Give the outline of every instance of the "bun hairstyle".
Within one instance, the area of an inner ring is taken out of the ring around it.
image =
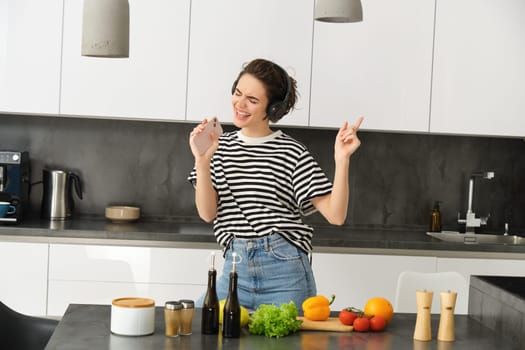
[[[245,64],[242,70],[233,84],[231,92],[234,94],[239,80],[244,74],[250,74],[263,83],[266,89],[266,94],[269,102],[266,111],[267,116],[273,124],[278,121],[291,110],[294,108],[297,98],[297,89],[295,79],[289,76],[287,72],[280,66],[270,61],[263,59],[255,59]]]

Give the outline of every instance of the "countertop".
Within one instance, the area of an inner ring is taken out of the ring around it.
[[[18,225],[0,224],[0,241],[37,242],[83,244],[125,245],[154,247],[201,248],[219,249],[213,235],[211,224],[182,218],[178,220],[166,221],[148,221],[142,220],[135,223],[113,223],[102,217],[73,218],[67,221],[27,220]],[[421,229],[405,228],[378,229],[371,227],[315,226],[313,244],[315,253],[354,253],[456,257],[525,259],[525,246],[499,245],[494,244],[486,245],[443,242],[429,236]]]
[[[455,342],[443,342],[435,340],[439,323],[439,315],[433,315],[431,321],[433,340],[426,342],[414,341],[413,336],[416,314],[395,314],[385,331],[360,333],[356,332],[326,332],[302,331],[280,338],[270,338],[248,334],[245,328],[238,339],[224,338],[220,335],[202,335],[200,331],[200,309],[196,309],[194,314],[192,335],[169,338],[164,335],[164,325],[163,308],[156,307],[155,330],[154,335],[135,337],[116,336],[110,332],[111,305],[87,305],[71,304],[56,329],[45,349],[95,349],[100,350],[109,349],[113,350],[184,349],[298,349],[306,350],[321,349],[379,349],[383,350],[414,349],[421,350],[440,349],[447,350],[460,349],[497,350],[519,349],[518,345],[511,342],[498,333],[493,331],[466,315],[455,315]]]

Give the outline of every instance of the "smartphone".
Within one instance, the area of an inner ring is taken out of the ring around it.
[[[212,140],[210,134],[212,132],[218,137],[223,134],[223,130],[218,119],[214,117],[214,118],[210,119],[204,128],[202,132],[195,136],[194,141],[195,146],[196,146],[198,151],[201,155],[205,153],[208,148],[212,145]]]

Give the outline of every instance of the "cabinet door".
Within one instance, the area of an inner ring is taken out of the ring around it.
[[[279,124],[308,125],[309,96],[313,15],[313,0],[290,0],[286,1],[276,0],[193,0],[190,36],[190,47],[188,81],[188,120],[199,121],[203,118],[215,115],[224,122],[232,122],[231,93],[232,84],[245,63],[255,58],[264,58],[274,61],[287,70],[289,74],[298,81],[299,98],[296,110],[282,119]]]
[[[438,0],[436,14],[435,52],[432,94],[431,132],[511,136],[525,137],[525,124],[523,114],[525,107],[525,41],[523,37],[525,30],[525,2],[521,0],[508,0],[501,2],[489,0]]]
[[[205,280],[203,284],[184,284],[172,283],[168,284],[150,283],[132,283],[112,282],[90,281],[75,281],[51,280],[49,283],[48,316],[62,316],[65,312],[69,304],[73,303],[80,304],[93,304],[106,305],[111,304],[112,300],[119,297],[133,296],[150,298],[154,300],[157,306],[162,306],[167,300],[176,300],[185,299],[196,300],[205,290]]]
[[[429,127],[429,118],[434,10],[434,0],[403,0],[399,1],[379,0],[363,1],[364,21],[358,23],[338,24],[315,22],[313,57],[310,125],[317,126],[339,127],[345,120],[354,121],[360,115],[366,117],[362,127],[366,129],[402,131],[427,132]]]
[[[122,246],[107,246],[50,244],[48,313],[53,316],[62,315],[69,303],[83,303],[110,304],[112,299],[128,295],[153,298],[159,306],[169,299],[197,299],[206,289],[210,253],[215,251],[208,249],[191,249],[157,248]],[[216,269],[222,272],[223,262],[221,252],[216,250]]]
[[[395,298],[398,276],[402,271],[435,272],[436,257],[401,256],[354,254],[336,254],[314,253],[312,262],[317,288],[317,293],[329,297],[332,293],[337,296],[331,307],[332,310],[340,310],[345,307],[352,306],[362,309],[371,297],[386,297],[393,305]]]
[[[190,0],[130,0],[130,58],[98,58],[81,56],[82,0],[67,0],[65,4],[64,19],[64,40],[62,72],[61,114],[156,119],[185,119],[186,81]]]
[[[48,250],[48,244],[8,242],[0,242],[0,274],[1,278],[0,289],[0,300],[8,306],[18,312],[29,315],[42,316],[46,315]]]
[[[0,111],[20,113],[42,113],[57,114],[59,107],[60,65],[63,0],[0,0]]]

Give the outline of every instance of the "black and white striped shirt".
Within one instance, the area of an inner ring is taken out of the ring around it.
[[[304,145],[279,130],[268,136],[260,138],[248,138],[239,131],[224,133],[219,139],[219,146],[212,159],[211,166],[212,183],[218,194],[218,203],[217,216],[214,221],[214,233],[219,244],[226,247],[234,237],[248,238],[265,236],[276,232],[306,252],[310,252],[312,248],[311,241],[313,233],[313,228],[303,223],[300,217],[312,214],[316,209],[309,200],[313,198],[329,194],[333,188],[331,183]],[[187,179],[195,185],[196,173],[194,168]]]

